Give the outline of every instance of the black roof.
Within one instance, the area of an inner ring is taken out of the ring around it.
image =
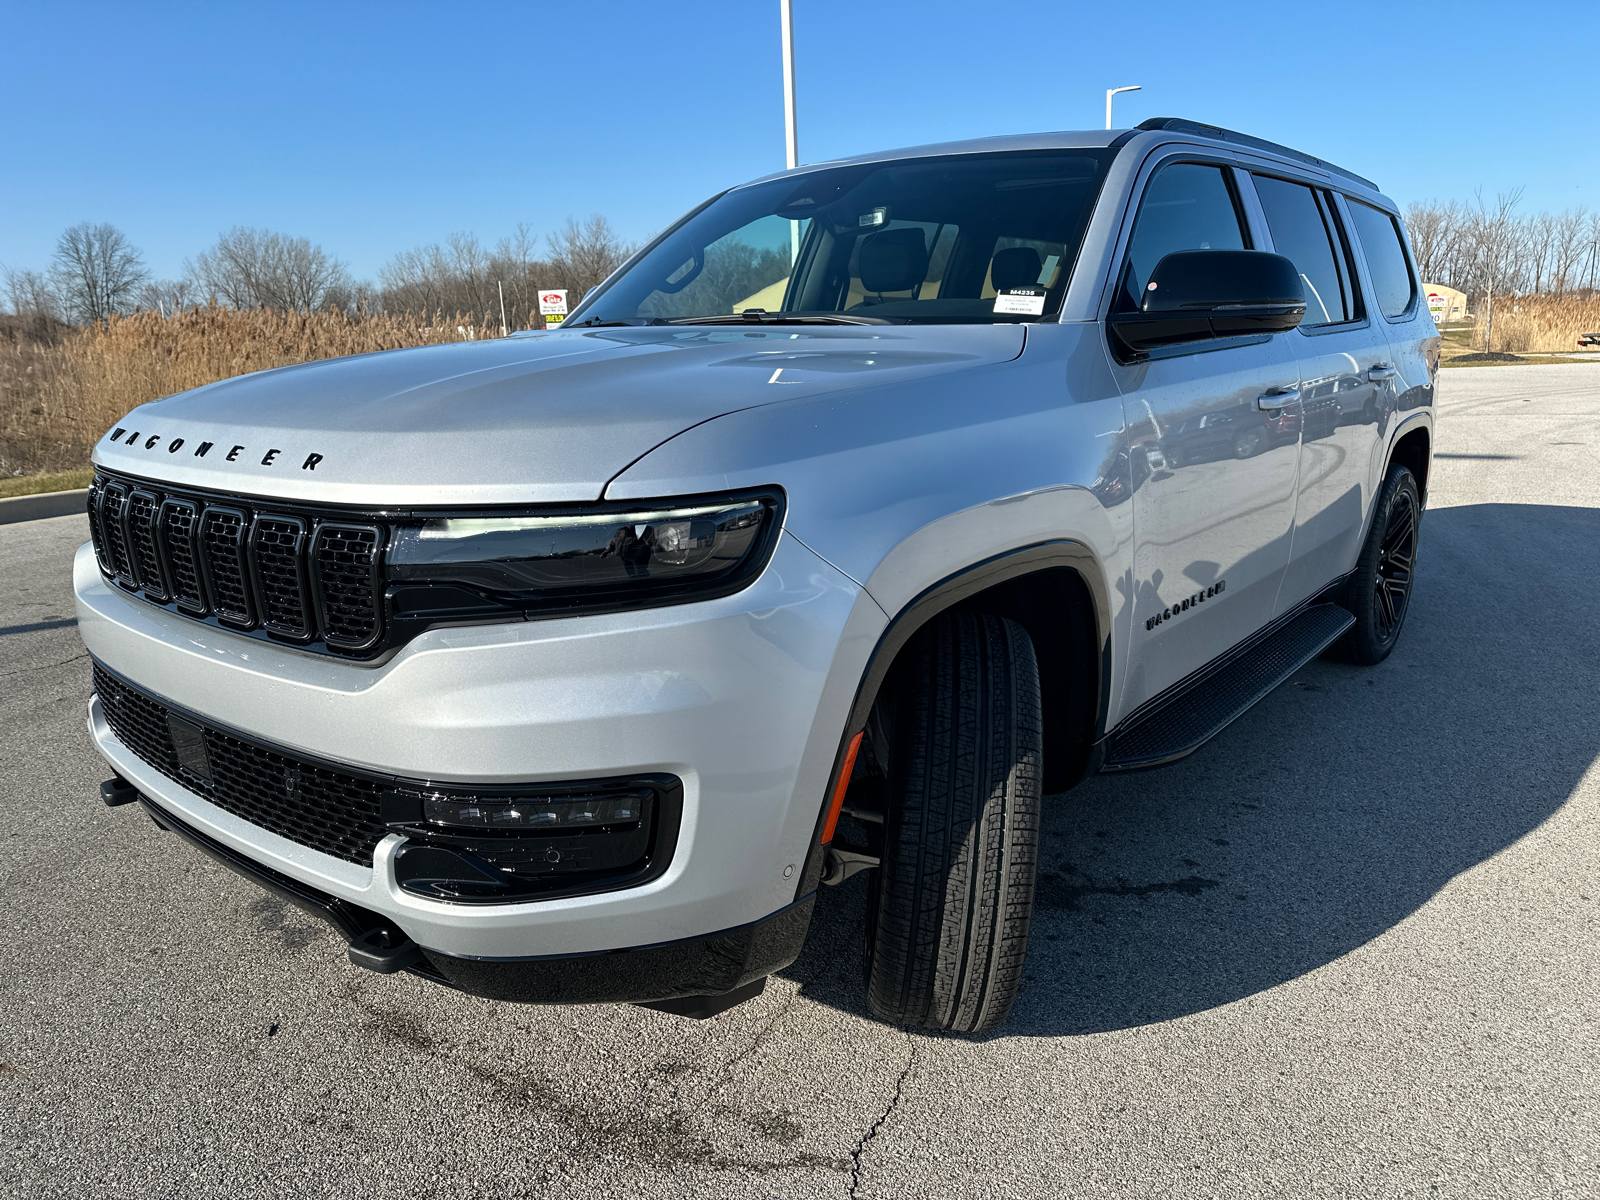
[[[1233,143],[1265,151],[1323,169],[1331,173],[1343,176],[1376,192],[1380,190],[1374,182],[1327,161],[1276,143],[1232,130],[1183,118],[1157,117],[1145,121],[1136,127],[1140,130],[1178,132]]]

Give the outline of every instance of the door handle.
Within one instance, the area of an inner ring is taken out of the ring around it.
[[[1396,374],[1395,369],[1387,363],[1376,363],[1367,372],[1369,381],[1378,382],[1390,379]]]
[[[1274,411],[1298,402],[1301,398],[1301,391],[1297,388],[1276,388],[1258,397],[1256,407],[1262,411]]]

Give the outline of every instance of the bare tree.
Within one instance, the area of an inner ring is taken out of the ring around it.
[[[1476,266],[1481,275],[1484,288],[1484,351],[1493,352],[1493,298],[1500,283],[1515,265],[1514,257],[1519,239],[1518,223],[1514,216],[1514,209],[1520,201],[1523,189],[1519,188],[1512,192],[1499,194],[1492,209],[1485,205],[1481,192],[1477,193],[1478,209],[1476,225]]]
[[[549,266],[556,281],[540,285],[568,289],[574,302],[605,279],[633,253],[633,247],[621,241],[604,216],[592,215],[581,223],[570,217],[561,232],[549,239],[551,250]]]
[[[148,282],[141,288],[136,299],[138,308],[148,311],[155,311],[164,317],[169,317],[200,301],[192,280],[161,279]]]
[[[186,264],[191,283],[206,294],[238,309],[265,308],[309,313],[338,303],[357,288],[345,265],[305,238],[295,238],[269,231],[236,226],[220,236],[215,246]]]
[[[59,302],[46,277],[37,271],[3,268],[4,283],[12,312],[21,319],[37,321],[53,321],[62,319]]]
[[[471,233],[451,234],[446,245],[435,244],[401,252],[380,271],[384,307],[401,311],[486,314],[497,305],[496,275],[492,256]]]
[[[1408,207],[1405,217],[1418,267],[1425,281],[1443,282],[1449,274],[1450,263],[1457,244],[1461,239],[1465,215],[1459,203],[1454,200],[1445,205],[1435,201],[1415,202]]]
[[[1551,252],[1551,287],[1557,296],[1563,296],[1577,282],[1580,266],[1588,248],[1585,230],[1588,214],[1585,208],[1566,210],[1556,221]]]
[[[121,231],[108,223],[92,224],[85,222],[65,230],[58,240],[49,275],[51,286],[69,319],[79,323],[97,322],[131,307],[138,289],[148,276],[140,255]]]
[[[1600,285],[1600,210],[1590,215],[1588,223],[1587,236],[1589,248],[1588,257],[1587,286],[1592,290]]]

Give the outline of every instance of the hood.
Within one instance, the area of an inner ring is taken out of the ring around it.
[[[634,461],[681,431],[728,412],[1015,359],[1026,338],[1022,325],[949,326],[663,327],[551,331],[327,360],[237,377],[137,407],[97,444],[92,461],[107,468],[171,483],[252,495],[377,507],[590,501],[600,498],[607,482]]]

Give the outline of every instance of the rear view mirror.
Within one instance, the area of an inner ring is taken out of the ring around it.
[[[1146,286],[1138,311],[1111,314],[1107,321],[1113,334],[1126,350],[1138,353],[1164,346],[1224,337],[1274,333],[1296,328],[1307,309],[1300,276],[1287,257],[1259,251],[1199,250],[1171,253],[1159,260]]]

